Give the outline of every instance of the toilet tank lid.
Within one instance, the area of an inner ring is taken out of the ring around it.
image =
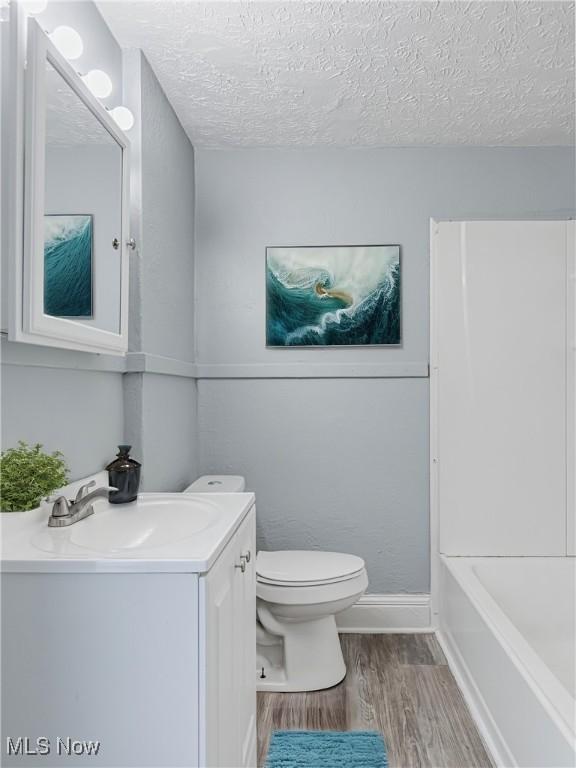
[[[184,492],[191,493],[238,493],[245,490],[245,478],[242,476],[228,475],[204,475],[199,478],[193,483],[186,488]]]
[[[260,551],[257,556],[256,565],[256,572],[259,577],[269,582],[293,584],[300,582],[317,582],[330,581],[349,578],[361,571],[365,565],[363,559],[354,555],[341,553],[318,551],[295,551]]]

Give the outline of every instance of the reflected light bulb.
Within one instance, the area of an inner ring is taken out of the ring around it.
[[[111,93],[113,88],[111,79],[104,71],[95,69],[88,72],[82,79],[93,95],[99,98],[107,98]]]
[[[74,60],[79,58],[83,52],[83,44],[82,39],[78,32],[69,26],[58,26],[52,33],[50,37],[55,46],[64,57],[69,60]]]
[[[134,117],[131,111],[126,106],[117,106],[111,110],[111,115],[121,129],[127,131],[133,127],[134,123]]]
[[[22,4],[27,14],[32,15],[37,15],[41,13],[46,9],[47,5],[47,0],[23,0]]]

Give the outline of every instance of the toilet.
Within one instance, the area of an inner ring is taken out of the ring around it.
[[[353,605],[366,590],[368,582],[364,561],[360,557],[341,553],[317,551],[259,551],[256,561],[257,583],[257,644],[258,690],[293,692],[319,690],[336,685],[345,677],[346,671],[336,625],[335,616]]]
[[[264,691],[292,692],[320,690],[336,685],[345,677],[346,671],[335,620],[336,615],[355,604],[368,587],[368,578],[363,559],[349,554],[319,551],[286,550],[288,551],[259,551],[256,558],[257,629],[257,689]],[[186,493],[236,493],[246,490],[243,476],[208,475],[200,478],[185,489]]]

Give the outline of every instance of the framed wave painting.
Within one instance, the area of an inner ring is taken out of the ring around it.
[[[88,214],[70,214],[66,215],[44,215],[44,312],[48,315],[60,317],[83,317],[88,318],[93,316],[93,216]]]
[[[384,346],[401,344],[401,266],[399,245],[355,246],[270,247],[266,249],[266,339],[268,347],[355,346]]]

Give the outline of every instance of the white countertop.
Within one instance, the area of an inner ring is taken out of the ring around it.
[[[79,526],[85,526],[82,530],[83,540],[90,540],[90,531],[94,530],[95,538],[102,521],[97,519],[100,512],[109,515],[135,514],[135,509],[127,510],[131,505],[111,505],[104,499],[94,501],[94,514],[67,527],[49,529],[47,522],[51,506],[45,503],[38,509],[27,512],[0,513],[1,551],[0,570],[5,573],[63,573],[128,572],[203,573],[209,570],[256,501],[253,493],[172,494],[175,499],[191,498],[199,505],[205,503],[210,509],[215,522],[193,534],[160,546],[146,547],[133,546],[129,549],[106,552],[93,550],[77,543],[78,537],[74,535]],[[148,500],[165,499],[169,494],[141,494],[138,498]]]

